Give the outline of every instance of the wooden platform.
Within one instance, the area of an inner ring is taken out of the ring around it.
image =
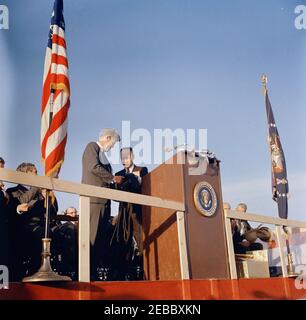
[[[180,281],[158,281],[124,282],[101,282],[81,283],[77,282],[65,283],[26,284],[20,283],[11,283],[9,290],[0,290],[0,300],[188,300],[192,299],[199,300],[220,300],[287,299],[306,299],[306,289],[295,289],[294,279],[273,278],[271,279],[250,279],[228,280],[202,280]]]

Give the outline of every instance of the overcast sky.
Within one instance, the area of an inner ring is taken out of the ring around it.
[[[265,73],[269,76],[269,93],[286,158],[291,197],[289,204],[289,219],[306,220],[306,151],[305,147],[306,59],[306,30],[297,30],[294,25],[295,7],[304,1],[278,0],[261,1],[251,0],[214,1],[192,0],[64,0],[71,91],[71,107],[69,115],[69,135],[61,178],[79,182],[81,175],[81,157],[87,142],[96,140],[100,129],[104,127],[114,127],[121,131],[121,120],[131,120],[131,129],[145,128],[151,132],[159,128],[208,129],[208,148],[216,153],[221,162],[223,198],[234,206],[241,201],[248,203],[249,212],[277,216],[277,208],[271,197],[270,161],[267,140],[267,128],[264,101],[261,90],[260,74]],[[0,30],[0,155],[6,159],[8,168],[15,168],[22,161],[34,162],[43,173],[40,161],[40,105],[44,58],[53,0],[1,0],[2,4],[8,4],[10,16],[10,30]],[[78,205],[77,198],[59,196],[61,210],[70,204]],[[121,169],[119,165],[114,165],[114,171]],[[155,166],[148,163],[150,171]]]

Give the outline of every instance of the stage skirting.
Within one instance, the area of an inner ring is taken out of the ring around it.
[[[62,283],[10,283],[9,289],[4,290],[0,290],[0,300],[192,300],[219,300],[280,299],[306,299],[306,289],[298,289],[295,284],[295,280],[291,278],[275,278],[271,279],[250,279],[228,280],[201,280],[179,281],[160,281],[100,282],[82,283],[78,282]]]

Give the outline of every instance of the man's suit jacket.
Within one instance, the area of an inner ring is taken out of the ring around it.
[[[8,200],[5,195],[4,191],[0,190],[0,227],[1,229],[7,221],[8,217],[7,210]],[[2,228],[1,230],[2,233]],[[0,236],[1,238],[1,234]]]
[[[133,171],[132,171],[133,173],[138,172],[140,172],[140,176],[141,178],[147,174],[148,172],[148,171],[147,167],[143,167],[134,165]],[[127,174],[126,169],[124,169],[122,170],[117,172],[116,175],[117,176],[125,176]]]
[[[3,191],[1,189],[0,191],[0,265],[7,265],[8,263],[8,230],[7,217],[6,210],[7,200]]]
[[[108,187],[113,180],[112,169],[105,155],[101,150],[99,146],[96,142],[90,142],[86,147],[83,154],[82,163],[82,183],[102,187]],[[105,199],[95,198],[90,198],[91,203],[100,203],[104,204],[109,200]],[[101,162],[101,158],[103,159],[103,163]]]
[[[128,205],[128,214],[132,220],[132,225],[133,235],[136,241],[139,251],[140,255],[142,255],[143,248],[142,239],[142,214],[141,205],[135,204],[131,204],[133,205]],[[128,172],[124,169],[116,173],[116,175],[122,176],[126,177],[126,181],[120,187],[124,186],[125,183],[126,186],[123,190],[136,193],[141,193],[141,183],[133,173],[138,172],[141,178],[145,176],[148,172],[148,169],[146,167],[134,166],[132,173]],[[122,215],[124,211],[123,209],[124,203],[120,203],[119,209]],[[119,224],[124,222],[119,218]],[[122,224],[122,230],[124,227]],[[127,254],[126,258],[129,256]]]
[[[7,200],[3,191],[1,189],[0,191],[0,210],[1,210],[6,206],[7,202]]]
[[[6,192],[13,198],[18,200],[18,204],[25,203],[27,203],[33,200],[39,196],[39,188],[35,187],[31,187],[28,189],[23,186],[19,184],[19,185],[16,186],[11,188],[8,188]]]
[[[10,218],[13,224],[16,224],[22,228],[28,226],[33,226],[44,225],[45,214],[46,212],[45,204],[45,200],[41,193],[39,188],[33,187],[29,189],[25,188],[24,186],[19,184],[15,187],[10,188],[6,191],[10,198],[9,206],[10,214]],[[20,216],[17,212],[16,209],[19,204],[28,203],[32,200],[36,200],[32,208],[27,211],[29,212],[22,213]],[[57,200],[55,198],[54,204],[51,205],[50,210],[50,215],[51,227],[54,222],[54,219],[57,214],[58,208]]]
[[[134,165],[134,167],[132,173],[126,171],[126,169],[124,169],[120,171],[115,174],[117,176],[121,176],[129,178],[133,173],[138,172],[139,172],[139,175],[141,178],[145,176],[148,172],[148,171],[147,167],[142,167]],[[130,181],[125,181],[121,187],[124,187],[121,189],[125,189],[124,186],[126,184],[128,185],[128,189],[126,191],[137,193],[140,193],[141,191],[141,185],[136,177],[136,176],[132,179],[127,179]]]

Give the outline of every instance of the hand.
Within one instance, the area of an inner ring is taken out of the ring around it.
[[[0,190],[4,190],[5,188],[5,183],[4,185],[3,181],[0,181]]]
[[[115,176],[113,180],[113,182],[119,185],[121,185],[125,179],[125,177],[121,176]]]
[[[44,198],[46,198],[47,194],[47,190],[45,189],[41,189],[41,193]]]
[[[27,212],[31,207],[28,203],[24,203],[17,206],[17,211],[20,212]]]
[[[112,226],[115,226],[117,222],[118,218],[118,216],[115,216],[111,221]]]
[[[246,240],[242,242],[240,242],[240,246],[241,245],[244,247],[248,247],[252,244],[248,241]]]

